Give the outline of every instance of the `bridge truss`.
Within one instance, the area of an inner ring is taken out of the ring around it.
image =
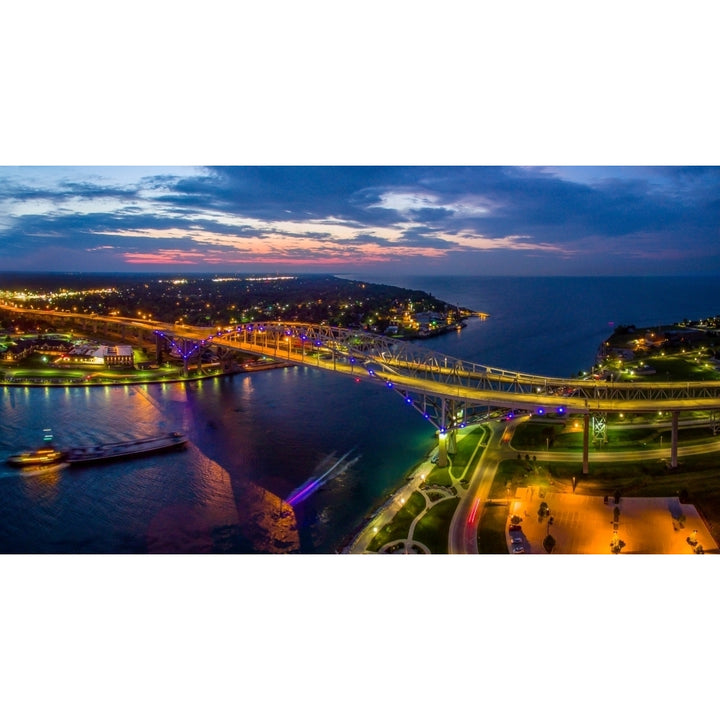
[[[195,343],[198,349],[211,344],[344,373],[363,373],[384,383],[402,396],[441,432],[461,427],[485,419],[492,408],[516,409],[537,414],[550,413],[580,412],[593,415],[593,440],[603,442],[606,438],[606,415],[608,411],[652,412],[661,407],[668,410],[689,408],[720,409],[720,382],[681,383],[609,382],[578,378],[554,378],[506,370],[464,360],[431,350],[420,344],[352,329],[301,323],[267,322],[244,324],[203,335],[208,329],[184,328],[155,332],[171,338],[183,337]]]
[[[40,318],[54,317],[96,332],[102,328],[142,338],[155,336],[159,355],[163,344],[175,345],[187,371],[190,358],[197,354],[200,358],[207,346],[214,345],[224,364],[229,364],[232,351],[265,356],[334,371],[355,374],[365,373],[398,393],[436,427],[441,440],[458,428],[485,419],[491,409],[519,410],[540,415],[544,413],[572,413],[584,415],[583,448],[583,472],[587,472],[591,418],[593,442],[600,445],[606,441],[606,421],[608,412],[651,413],[661,410],[670,413],[672,421],[672,467],[677,467],[677,430],[679,412],[691,410],[711,411],[713,433],[720,431],[720,381],[678,382],[608,382],[587,378],[554,378],[505,370],[448,356],[428,349],[422,345],[351,329],[312,324],[277,322],[249,323],[225,329],[189,327],[135,319],[22,308],[0,305],[3,310]]]

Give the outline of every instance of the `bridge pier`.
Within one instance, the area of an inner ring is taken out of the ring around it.
[[[200,355],[203,347],[199,346],[190,347],[194,344],[192,340],[187,338],[181,338],[181,353],[183,360],[183,374],[186,378],[189,374],[189,363],[190,359],[195,352],[198,352],[198,369],[200,369],[201,365]]]
[[[671,468],[676,469],[678,466],[678,429],[679,411],[673,411],[672,414],[671,437]]]
[[[603,445],[607,443],[607,413],[603,412],[592,412],[593,443],[597,444],[598,443]]]
[[[437,467],[447,467],[449,463],[448,458],[448,454],[447,441],[448,437],[447,433],[440,431],[438,435],[439,446],[438,453]]]
[[[589,471],[589,435],[590,415],[585,413],[583,420],[583,438],[582,461],[582,471],[583,475],[588,475]]]
[[[447,450],[448,454],[455,454],[457,451],[457,429],[453,427],[448,434],[447,446]]]
[[[162,356],[164,341],[163,337],[159,334],[156,334],[155,338],[156,350],[156,361],[159,366],[162,361]]]

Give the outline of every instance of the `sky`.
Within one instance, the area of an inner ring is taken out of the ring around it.
[[[364,165],[246,166],[4,166],[0,167],[0,265],[7,271],[75,271],[284,273],[319,272],[383,275],[659,275],[720,273],[720,168],[697,166],[368,166]]]

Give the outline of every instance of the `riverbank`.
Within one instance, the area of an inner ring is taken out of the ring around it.
[[[293,366],[293,362],[277,361],[270,363],[261,363],[231,368],[226,370],[216,369],[192,373],[187,376],[183,375],[156,377],[146,374],[136,377],[124,375],[116,377],[99,375],[90,378],[48,377],[29,376],[25,377],[6,377],[0,378],[0,386],[15,387],[95,387],[137,385],[171,383],[193,382],[231,375],[269,370]]]
[[[364,554],[381,526],[388,524],[410,495],[417,490],[435,466],[431,459],[438,452],[439,446],[435,445],[426,455],[423,460],[412,466],[410,472],[405,474],[404,480],[386,499],[383,504],[367,515],[349,540],[343,543],[338,551],[339,554]]]

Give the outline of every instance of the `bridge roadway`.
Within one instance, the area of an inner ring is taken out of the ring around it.
[[[159,357],[164,345],[170,344],[184,360],[186,373],[191,358],[210,346],[280,359],[337,373],[362,376],[384,384],[399,394],[437,428],[440,441],[440,466],[447,465],[448,443],[451,450],[456,429],[478,421],[481,409],[503,408],[541,414],[579,414],[584,416],[583,472],[588,472],[588,448],[591,417],[595,439],[602,438],[607,413],[655,413],[666,410],[672,414],[671,463],[676,467],[678,416],[682,410],[720,411],[720,381],[684,382],[605,382],[589,379],[548,377],[505,370],[470,362],[425,349],[422,345],[351,329],[301,323],[283,322],[248,323],[226,328],[199,327],[112,316],[102,316],[20,308],[0,304],[2,309],[34,317],[59,319],[97,332],[102,328],[125,336],[130,333],[147,340],[155,338]]]

